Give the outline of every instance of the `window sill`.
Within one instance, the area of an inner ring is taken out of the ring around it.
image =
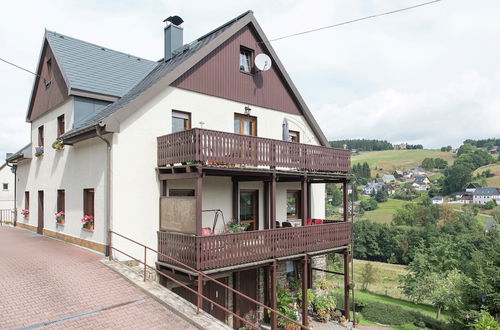
[[[247,74],[245,75],[253,76],[253,73],[252,72],[248,72],[241,70],[240,69],[240,73]]]
[[[92,233],[95,231],[90,229],[84,228],[82,228],[81,230],[87,232]]]

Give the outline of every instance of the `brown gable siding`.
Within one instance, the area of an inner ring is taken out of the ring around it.
[[[239,65],[240,46],[254,50],[254,55],[261,53],[266,53],[250,27],[246,26],[223,44],[176,80],[172,86],[232,100],[298,115],[302,114],[298,105],[284,82],[275,66],[266,72],[250,74],[241,73]]]
[[[50,110],[64,101],[68,96],[68,90],[61,72],[51,49],[46,40],[45,41],[37,73],[42,76],[43,78],[36,78],[28,112],[27,120],[32,121],[38,118]],[[49,74],[48,70],[47,61],[51,59],[52,74]],[[44,79],[52,81],[47,88]]]

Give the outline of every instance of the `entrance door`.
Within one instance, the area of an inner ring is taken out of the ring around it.
[[[44,192],[42,191],[38,191],[38,220],[37,233],[42,235],[43,234],[44,222]]]
[[[240,223],[244,224],[248,224],[246,231],[258,230],[258,190],[240,190]]]
[[[247,296],[256,300],[258,300],[257,293],[258,273],[258,269],[250,269],[243,271],[233,273],[236,281],[235,281],[238,291]],[[235,302],[234,308],[236,313],[243,317],[247,315],[256,313],[257,309],[257,305],[244,298],[241,297],[235,294],[234,298]],[[235,328],[237,329],[243,325],[241,321],[235,319]]]

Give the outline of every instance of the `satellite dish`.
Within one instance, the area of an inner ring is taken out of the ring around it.
[[[270,69],[272,64],[271,58],[267,55],[263,53],[259,54],[255,57],[255,65],[258,70],[262,71],[266,71]]]

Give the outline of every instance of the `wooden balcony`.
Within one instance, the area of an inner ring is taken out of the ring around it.
[[[310,171],[327,172],[348,173],[350,169],[350,150],[339,149],[271,139],[230,133],[196,128],[180,132],[166,135],[157,138],[158,148],[158,167],[163,167],[175,164],[192,162],[212,165],[227,166],[239,166],[244,165],[258,167],[266,166],[267,167],[293,169]]]
[[[198,236],[176,232],[158,231],[158,251],[194,268],[204,270],[244,264],[317,251],[325,250],[343,246],[350,244],[352,239],[352,222],[338,222],[326,224],[300,227],[284,228],[206,236]],[[160,256],[159,261],[164,261]]]

